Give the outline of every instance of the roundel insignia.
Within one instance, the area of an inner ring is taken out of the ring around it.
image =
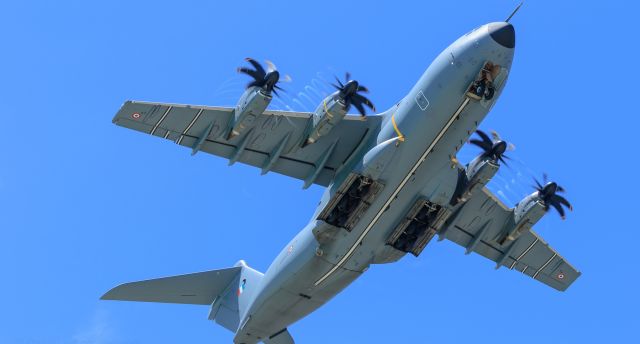
[[[137,120],[140,119],[141,115],[139,114],[141,113],[135,112],[131,115],[132,118]]]
[[[566,277],[565,276],[563,272],[559,272],[556,277],[560,280],[562,280]]]
[[[244,292],[246,285],[246,279],[243,279],[242,282],[237,291],[237,296],[239,296]]]

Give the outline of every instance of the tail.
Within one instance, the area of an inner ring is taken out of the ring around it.
[[[112,300],[169,303],[204,305],[210,306],[209,319],[235,333],[239,328],[248,308],[253,300],[258,286],[262,278],[263,274],[247,266],[245,262],[241,260],[230,268],[161,278],[127,283],[118,286],[110,290],[100,298],[104,300]]]

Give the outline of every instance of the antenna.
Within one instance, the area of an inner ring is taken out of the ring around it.
[[[520,8],[523,5],[524,1],[520,3],[514,10],[511,14],[511,15],[504,21],[508,23],[512,17],[513,17]]]

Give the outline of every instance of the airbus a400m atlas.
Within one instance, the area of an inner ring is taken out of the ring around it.
[[[327,188],[309,223],[287,244],[264,274],[240,261],[230,268],[122,284],[106,293],[102,299],[207,305],[209,309],[209,318],[235,334],[234,343],[294,343],[287,327],[320,307],[358,278],[372,265],[396,262],[408,253],[418,256],[436,234],[495,262],[496,266],[518,271],[557,290],[565,291],[581,274],[533,231],[532,226],[552,207],[563,216],[570,203],[558,194],[564,190],[554,182],[538,183],[535,191],[512,208],[507,207],[485,187],[504,162],[509,145],[495,134],[493,138],[476,129],[499,97],[506,83],[514,55],[515,30],[507,21],[482,25],[458,39],[437,57],[406,96],[393,107],[377,115],[365,116],[366,108],[376,111],[371,101],[362,94],[369,90],[347,75],[345,81],[337,80],[336,91],[321,102],[313,113],[267,110],[268,105],[279,89],[280,74],[272,64],[266,69],[254,59],[247,59],[251,67],[238,69],[253,79],[234,108],[183,105],[129,101],[124,104],[112,121],[118,125],[170,140],[196,153],[201,151],[260,168],[262,173],[273,172],[300,179],[305,189],[314,183]],[[456,154],[468,140],[482,149],[480,155],[466,165],[459,164]],[[346,115],[352,107],[361,115]]]

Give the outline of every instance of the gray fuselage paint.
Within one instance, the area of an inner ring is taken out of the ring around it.
[[[278,255],[252,294],[248,306],[240,317],[243,328],[239,329],[234,342],[239,343],[254,343],[258,337],[264,338],[288,326],[321,306],[341,291],[362,274],[375,261],[385,261],[382,255],[389,251],[385,241],[399,221],[420,196],[444,205],[451,198],[456,186],[457,170],[452,168],[451,160],[484,118],[500,95],[506,80],[506,75],[497,86],[494,98],[490,101],[466,100],[465,93],[487,60],[499,65],[508,73],[511,66],[514,49],[506,48],[495,42],[488,33],[487,24],[463,36],[447,48],[435,59],[409,93],[399,104],[383,114],[385,118],[369,147],[361,152],[360,159],[376,145],[401,135],[405,141],[399,141],[394,153],[392,166],[385,168],[376,177],[385,185],[351,232],[341,229],[335,239],[321,245],[313,235],[313,230],[320,224],[316,218],[344,180],[345,174],[338,176],[327,189],[312,219]],[[368,170],[361,163],[353,169]]]

